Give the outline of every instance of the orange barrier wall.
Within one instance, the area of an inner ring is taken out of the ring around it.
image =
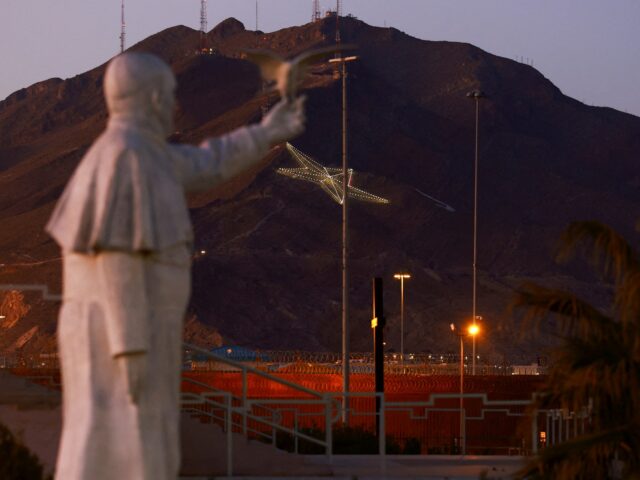
[[[385,418],[387,433],[401,443],[412,438],[420,440],[422,453],[452,453],[459,436],[459,399],[439,400],[429,412],[417,407],[399,411],[387,410]],[[479,420],[468,418],[466,423],[467,451],[471,453],[507,453],[531,449],[531,422],[525,415],[526,409],[522,407],[511,408],[509,414],[485,411],[478,399],[465,399],[466,417],[483,417]],[[459,376],[435,376],[386,375],[385,380],[385,401],[390,402],[425,402],[434,393],[446,393],[457,394],[459,390]],[[466,376],[464,380],[464,393],[486,393],[489,400],[529,400],[545,379],[541,376]],[[214,388],[231,392],[239,398],[242,394],[242,377],[238,372],[186,371],[183,376]],[[302,393],[254,375],[248,375],[248,398],[293,399],[309,398]],[[340,392],[342,387],[341,375],[331,374],[289,374],[283,373],[276,376],[318,392]],[[360,426],[372,432],[375,428],[375,403],[373,398],[353,398],[350,406],[360,414],[350,417],[350,426]],[[284,412],[283,424],[324,428],[324,409],[317,405],[308,405],[300,409],[304,415],[294,418],[294,412]],[[15,368],[10,370],[15,374],[33,378],[36,382],[49,387],[59,388],[60,376],[59,370],[47,369]],[[353,374],[351,378],[351,392],[372,392],[374,388],[373,375]],[[188,392],[201,392],[209,389],[183,381],[182,390]],[[544,425],[539,423],[537,428],[544,429]]]
[[[521,453],[531,448],[531,422],[524,407],[509,407],[509,413],[489,411],[479,399],[466,399],[464,405],[466,416],[466,443],[468,453]],[[422,453],[451,453],[455,450],[460,431],[459,398],[437,400],[434,407],[426,411],[424,407],[412,407],[401,411],[388,409],[385,418],[387,434],[401,443],[412,438],[420,440]],[[446,393],[457,394],[459,390],[459,376],[425,376],[389,375],[385,377],[385,401],[390,402],[426,402],[432,393]],[[530,400],[533,394],[542,384],[543,376],[466,376],[464,383],[464,393],[486,393],[489,400]],[[299,399],[309,398],[304,394],[253,375],[248,375],[248,398]],[[193,372],[185,372],[186,377],[222,390],[233,392],[237,397],[242,395],[242,374],[227,372]],[[341,392],[342,382],[340,375],[324,374],[278,374],[279,377],[319,392]],[[361,415],[355,415],[350,418],[349,426],[360,426],[372,432],[375,428],[375,403],[373,398],[353,398],[350,406]],[[295,420],[299,426],[324,428],[324,413],[320,406],[309,405],[300,408],[305,414]],[[351,378],[351,392],[372,392],[374,387],[373,375],[353,374]],[[284,424],[294,425],[294,413],[284,413]],[[182,390],[195,391],[203,390],[184,381]]]

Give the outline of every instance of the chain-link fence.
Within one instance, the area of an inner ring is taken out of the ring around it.
[[[324,352],[257,350],[237,349],[230,347],[226,349],[219,349],[216,354],[235,361],[245,362],[255,368],[274,373],[316,374],[342,374],[342,356],[337,352]],[[384,358],[385,366],[385,373],[405,375],[460,375],[460,356],[450,353],[435,354],[419,353],[405,354],[403,359],[399,353],[387,353]],[[516,359],[509,362],[502,358],[488,356],[476,364],[476,375],[541,375],[546,373],[546,368],[537,362],[527,363],[525,359]],[[185,351],[185,370],[228,371],[227,366],[213,360]],[[351,353],[350,358],[350,372],[354,374],[374,374],[373,353]],[[472,369],[470,356],[464,359],[464,374],[470,374]]]

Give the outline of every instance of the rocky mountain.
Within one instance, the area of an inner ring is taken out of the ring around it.
[[[418,40],[392,28],[372,27],[354,18],[343,18],[340,23],[342,41],[358,45],[358,61],[349,64],[349,164],[357,171],[353,184],[391,200],[389,205],[351,204],[351,335],[353,350],[370,350],[371,277],[384,277],[388,348],[399,350],[399,286],[392,274],[402,270],[413,274],[405,286],[405,350],[439,352],[456,350],[457,340],[449,331],[449,324],[471,318],[472,225],[475,106],[465,95],[474,88],[486,92],[479,111],[478,312],[483,318],[484,333],[478,341],[478,354],[533,359],[546,339],[519,338],[508,307],[513,290],[525,279],[570,288],[598,305],[607,306],[609,287],[578,263],[558,267],[553,260],[554,247],[567,222],[589,218],[605,221],[632,239],[640,201],[640,118],[611,109],[588,106],[568,97],[533,67],[487,53],[469,44]],[[341,293],[340,249],[341,207],[317,187],[276,174],[275,168],[295,165],[283,148],[276,148],[252,171],[216,189],[191,199],[196,241],[189,331],[192,339],[197,319],[213,345],[223,341],[259,348],[339,350]],[[52,79],[19,90],[0,103],[0,284],[45,284],[50,292],[60,292],[60,254],[42,228],[76,163],[105,125],[106,113],[101,90],[103,65],[68,80]],[[277,101],[275,94],[263,91],[257,70],[241,56],[247,48],[269,49],[288,56],[334,41],[335,17],[322,21],[269,33],[248,31],[234,18],[220,23],[207,36],[214,55],[194,55],[199,43],[199,32],[182,26],[166,29],[131,48],[158,54],[171,64],[179,81],[176,141],[192,143],[259,119],[262,106]],[[294,141],[295,146],[325,165],[339,165],[341,148],[341,83],[331,64],[316,66],[304,85],[309,122],[306,133]],[[53,348],[57,303],[46,299],[41,292],[24,291],[28,312],[0,333],[0,349],[10,348],[30,334],[19,348],[34,351]],[[442,208],[431,196],[456,210]]]

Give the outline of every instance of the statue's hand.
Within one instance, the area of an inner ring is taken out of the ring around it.
[[[138,403],[142,389],[143,382],[147,372],[147,355],[143,352],[138,353],[128,354],[123,354],[115,358],[120,364],[124,375],[124,379],[130,400],[134,404]]]
[[[270,144],[274,145],[293,138],[297,136],[303,132],[306,120],[304,112],[304,104],[306,100],[306,96],[302,96],[292,101],[282,100],[272,108],[262,120],[261,125],[264,129]]]

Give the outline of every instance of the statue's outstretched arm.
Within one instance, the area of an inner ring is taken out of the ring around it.
[[[260,124],[239,128],[226,135],[206,140],[200,147],[186,146],[175,146],[178,173],[187,191],[195,191],[210,188],[237,175],[261,160],[272,146],[295,137],[303,132],[305,121],[304,108],[305,96],[291,102],[281,101],[275,105],[263,119]]]
[[[149,309],[146,290],[144,259],[143,254],[106,251],[96,255],[101,278],[101,283],[106,299],[107,320],[106,324],[109,348],[114,361],[118,363],[132,401],[137,404],[142,382],[146,375],[147,363],[146,354],[150,340]]]

